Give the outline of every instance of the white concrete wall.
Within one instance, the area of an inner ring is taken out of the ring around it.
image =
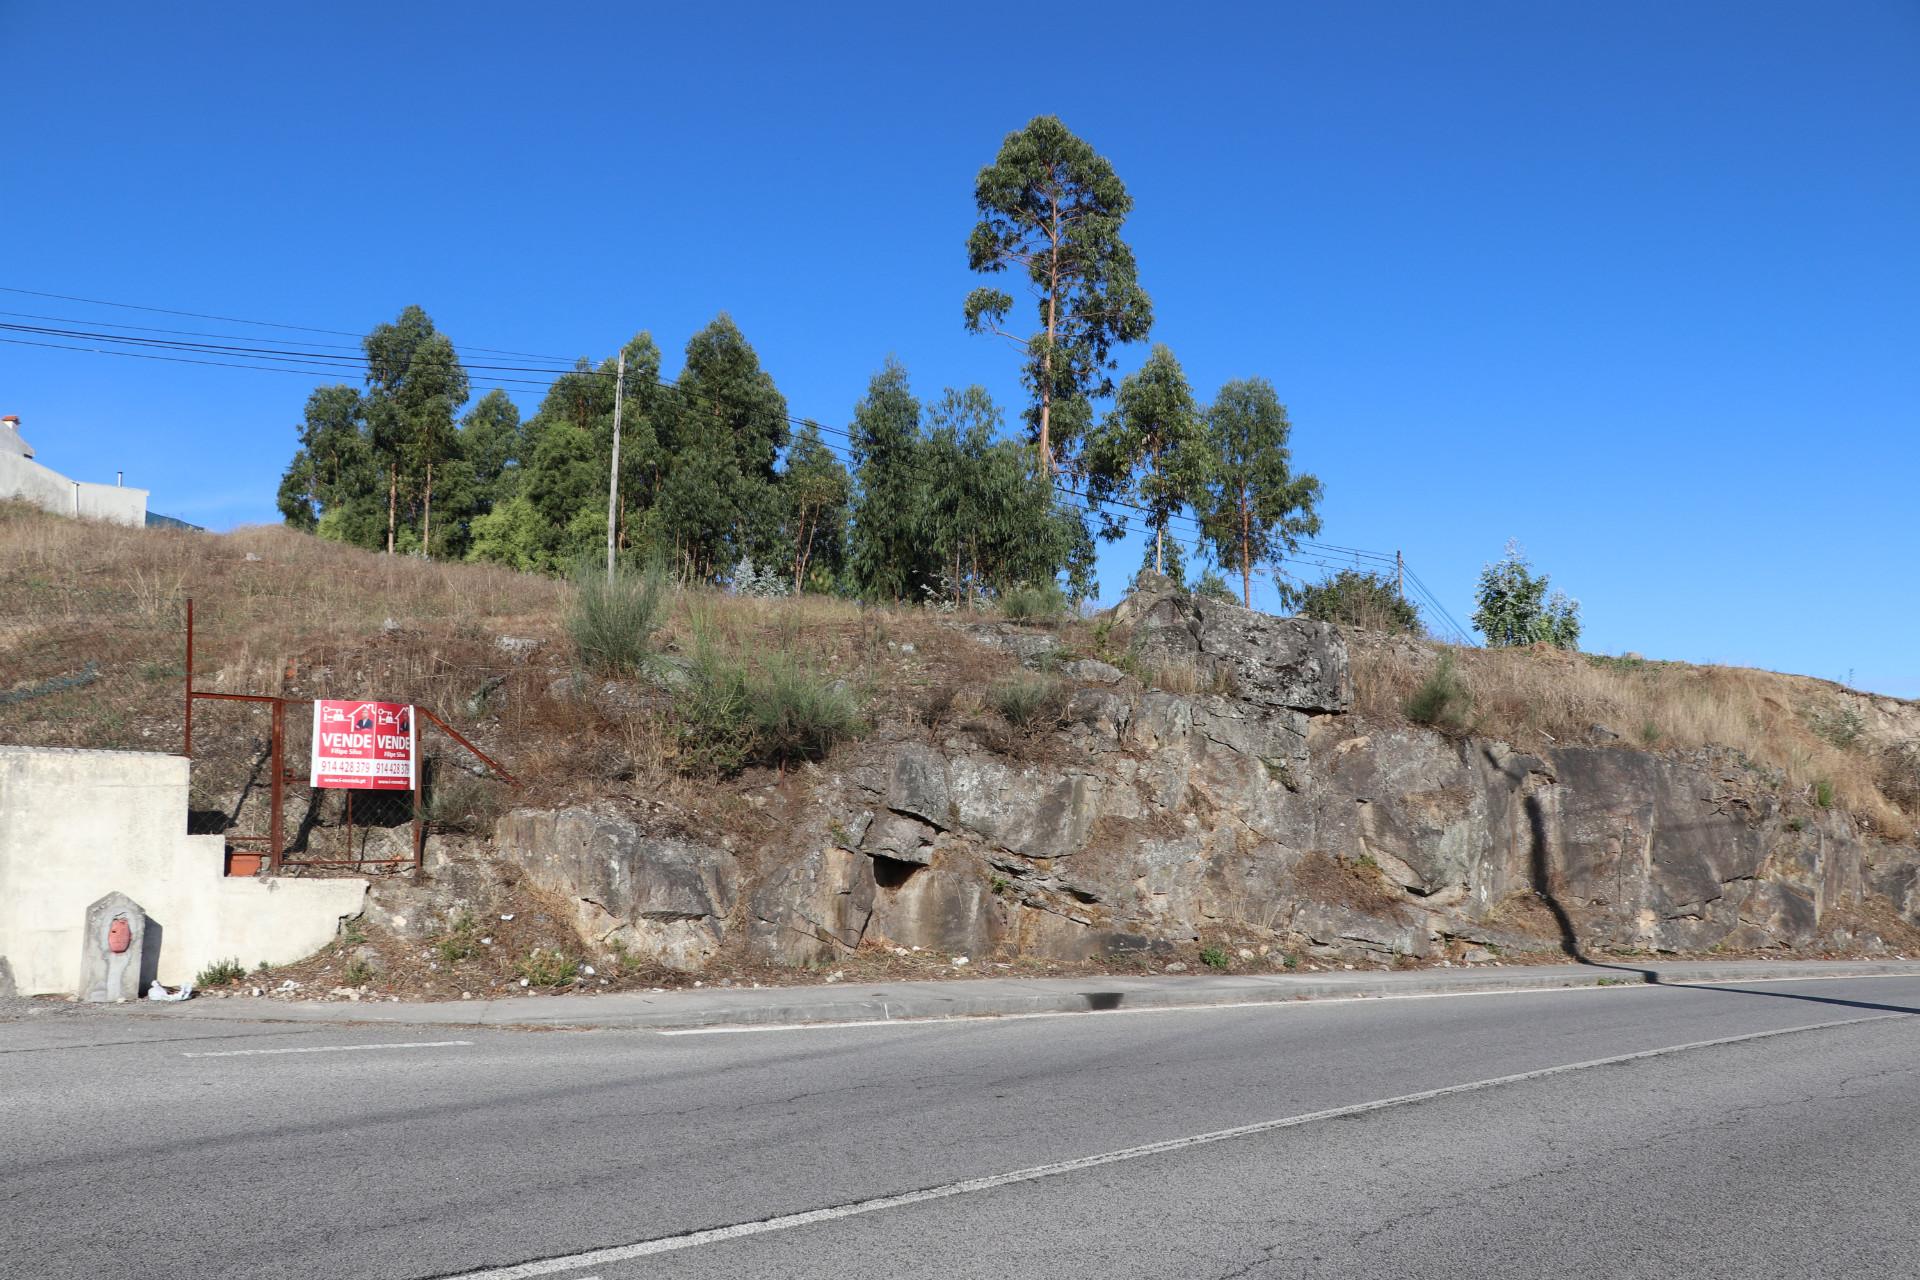
[[[244,965],[293,963],[332,941],[342,920],[363,910],[367,880],[225,877],[223,837],[187,835],[188,759],[151,753],[0,746],[0,983],[9,976],[19,995],[73,994],[79,986],[84,915],[89,904],[115,889],[130,896],[162,929],[157,978],[169,986],[190,980],[211,962],[232,958]]]
[[[23,499],[57,514],[104,520],[132,526],[144,526],[149,494],[147,490],[116,485],[73,481],[29,458],[0,451],[0,499],[15,498]]]

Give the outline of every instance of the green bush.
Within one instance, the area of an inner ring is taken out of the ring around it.
[[[1029,730],[1057,720],[1064,708],[1065,692],[1059,681],[1045,676],[1022,674],[995,685],[988,692],[987,703],[1011,725],[1022,730]]]
[[[516,967],[520,975],[530,986],[557,987],[569,984],[579,975],[581,963],[559,952],[536,948],[517,962]]]
[[[1830,781],[1823,779],[1815,782],[1813,799],[1816,806],[1822,809],[1832,808],[1835,802],[1835,788]]]
[[[1463,724],[1471,703],[1471,696],[1455,667],[1452,655],[1443,653],[1432,671],[1404,704],[1403,709],[1408,719],[1417,724],[1438,727],[1458,727]]]
[[[1228,953],[1223,947],[1212,946],[1201,949],[1200,956],[1202,962],[1211,969],[1219,971],[1224,971],[1230,966],[1230,959]]]
[[[753,658],[705,639],[696,642],[687,680],[674,697],[682,759],[691,772],[731,775],[752,764],[775,764],[823,758],[835,743],[856,736],[863,726],[857,696],[842,682],[819,672],[790,652],[775,651]]]
[[[667,574],[657,565],[640,572],[618,567],[610,580],[600,568],[583,568],[575,574],[575,593],[565,624],[584,665],[600,672],[631,673],[649,669],[654,659],[653,634],[663,622],[671,587]]]
[[[1419,635],[1423,633],[1417,610],[1403,598],[1392,580],[1384,576],[1345,568],[1326,581],[1305,587],[1301,594],[1301,613],[1318,620],[1367,630]]]
[[[246,975],[246,971],[237,958],[215,961],[201,970],[195,978],[194,985],[198,990],[218,986],[238,980]]]
[[[1004,593],[1000,600],[1002,614],[1010,621],[1048,621],[1060,618],[1068,611],[1068,599],[1056,582],[1047,581],[1042,583],[1014,587]]]
[[[1198,598],[1236,605],[1243,603],[1241,595],[1231,588],[1222,574],[1212,569],[1204,570],[1192,589],[1192,594]]]

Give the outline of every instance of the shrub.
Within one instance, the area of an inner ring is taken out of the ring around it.
[[[1813,797],[1816,806],[1823,809],[1833,808],[1835,800],[1835,790],[1833,785],[1829,780],[1821,779],[1814,782]]]
[[[236,958],[213,962],[201,970],[197,975],[194,982],[196,988],[205,988],[218,986],[235,981],[245,976],[246,971]]]
[[[471,912],[464,912],[455,922],[450,932],[436,943],[436,950],[441,962],[450,966],[473,955],[476,949],[477,924]]]
[[[1243,603],[1240,595],[1234,592],[1220,573],[1211,569],[1204,570],[1197,582],[1193,585],[1191,593],[1198,598],[1237,605]]]
[[[1416,608],[1404,599],[1393,582],[1384,576],[1344,569],[1328,580],[1304,588],[1301,594],[1301,613],[1318,620],[1368,630],[1418,635],[1424,632]]]
[[[1489,647],[1526,645],[1544,641],[1562,649],[1576,649],[1580,632],[1579,603],[1556,590],[1548,597],[1549,577],[1544,574],[1536,575],[1516,543],[1510,541],[1502,561],[1484,567],[1476,591],[1477,607],[1471,622],[1485,637]]]
[[[1022,674],[997,684],[988,691],[988,704],[1011,725],[1018,729],[1029,730],[1056,721],[1064,709],[1065,693],[1059,682],[1048,677]]]
[[[1068,609],[1068,600],[1058,585],[1051,580],[1042,583],[1018,586],[1008,590],[1002,595],[1000,603],[1003,616],[1012,621],[1050,621],[1062,617]]]
[[[1443,653],[1431,672],[1406,701],[1403,710],[1408,719],[1417,724],[1439,727],[1457,727],[1462,724],[1471,705],[1471,696],[1457,671],[1451,654]]]
[[[579,975],[580,963],[558,951],[535,948],[517,962],[516,967],[520,975],[530,986],[557,987],[570,983]]]
[[[755,660],[705,639],[697,640],[688,679],[674,698],[683,760],[695,771],[730,775],[751,764],[782,764],[795,760],[823,758],[835,743],[856,736],[862,727],[858,699],[844,683],[818,672],[791,653],[776,650]]]
[[[653,634],[663,622],[671,585],[663,568],[652,566],[640,572],[618,567],[610,580],[601,569],[582,569],[576,574],[573,600],[566,617],[566,627],[585,665],[598,672],[631,673],[647,669],[654,660]]]
[[[1230,961],[1227,951],[1223,947],[1213,946],[1201,949],[1200,956],[1201,961],[1212,970],[1223,971],[1229,967]]]

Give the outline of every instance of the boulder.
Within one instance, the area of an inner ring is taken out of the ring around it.
[[[886,806],[898,813],[919,817],[942,831],[953,824],[952,804],[945,760],[936,750],[923,744],[907,743],[900,746],[895,756],[886,794]]]
[[[1237,697],[1256,706],[1314,712],[1342,712],[1352,705],[1350,666],[1345,640],[1333,625],[1301,617],[1277,618],[1235,605],[1193,597],[1177,591],[1129,600],[1129,616],[1136,616],[1132,642],[1135,651],[1148,666],[1189,665],[1213,682],[1231,687]]]

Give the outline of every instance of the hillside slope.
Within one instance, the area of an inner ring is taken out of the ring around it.
[[[1459,651],[1148,591],[1101,618],[1038,625],[823,600],[765,601],[683,592],[660,638],[669,664],[657,680],[584,675],[564,634],[565,584],[488,568],[386,559],[271,528],[226,534],[110,529],[0,508],[0,741],[178,750],[184,599],[195,598],[199,686],[239,692],[399,698],[427,704],[515,772],[519,787],[494,782],[443,743],[426,883],[383,880],[366,930],[389,969],[471,973],[464,985],[585,980],[567,966],[525,965],[532,947],[642,982],[685,970],[773,977],[784,966],[972,964],[1081,965],[1416,963],[1511,954],[1920,950],[1920,852],[1911,841],[1920,794],[1920,707],[1796,676],[1547,653]],[[861,698],[866,730],[817,761],[717,778],[698,769],[672,688],[696,633],[754,655],[785,654],[837,677]],[[196,802],[235,831],[258,822],[261,725],[243,709],[195,716]],[[291,790],[289,828],[316,847],[337,833],[340,813]],[[1446,656],[1461,688],[1413,724],[1404,712]],[[476,915],[503,923],[492,970],[469,956]],[[360,854],[404,840],[401,823],[360,832]]]

